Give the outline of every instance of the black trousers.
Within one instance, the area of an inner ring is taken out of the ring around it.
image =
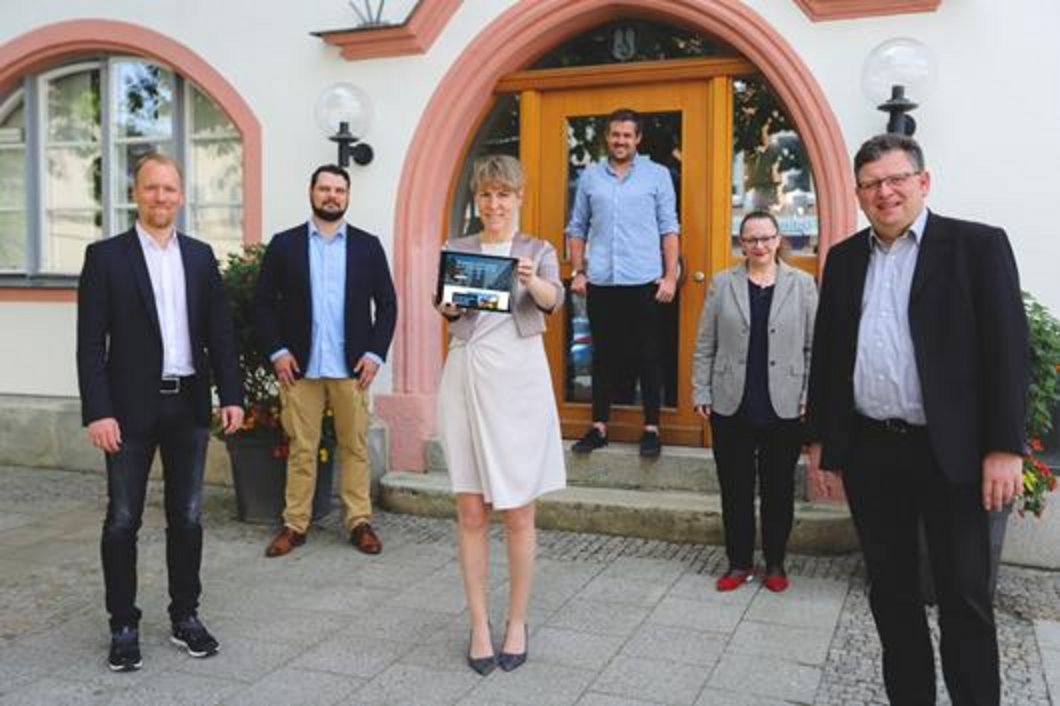
[[[143,436],[123,434],[123,444],[116,454],[106,454],[108,504],[101,541],[106,606],[112,629],[138,625],[142,613],[136,605],[137,581],[137,534],[141,525],[150,468],[156,449],[161,452],[164,480],[164,499],[166,519],[166,552],[171,619],[176,620],[196,613],[201,592],[200,571],[202,548],[201,503],[203,474],[209,430],[196,424],[190,384],[180,394],[161,396],[159,414],[152,432]]]
[[[710,418],[714,456],[720,484],[727,558],[732,569],[752,569],[755,540],[755,487],[757,479],[761,501],[760,514],[762,548],[767,567],[781,567],[784,561],[787,541],[793,524],[794,474],[803,439],[802,425],[798,419],[776,421],[769,425],[758,427],[750,425],[738,415],[728,416],[712,414]]]
[[[870,603],[883,650],[883,670],[888,697],[895,706],[936,704],[935,675],[932,646],[918,579],[918,525],[923,518],[939,608],[941,662],[945,681],[954,706],[997,705],[1000,699],[999,659],[993,610],[989,589],[990,559],[988,520],[978,483],[952,484],[942,473],[934,457],[926,429],[897,432],[858,417],[849,462],[842,477],[863,551],[870,583]]]
[[[624,371],[634,371],[639,378],[645,425],[658,425],[663,375],[662,349],[662,305],[654,299],[657,287],[653,282],[641,285],[625,286],[607,286],[587,285],[587,308],[593,344],[592,369],[592,405],[594,421],[607,422],[620,376]]]

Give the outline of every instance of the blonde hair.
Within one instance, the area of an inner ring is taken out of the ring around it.
[[[184,179],[183,170],[177,161],[169,156],[159,152],[150,152],[138,159],[135,165],[134,174],[134,185],[138,182],[139,175],[143,168],[149,163],[165,165],[172,167],[176,172],[181,185],[183,186]]]
[[[518,159],[508,155],[491,154],[476,159],[472,168],[471,181],[471,188],[473,193],[477,193],[481,187],[492,184],[502,185],[515,191],[522,191],[525,182],[524,171]]]

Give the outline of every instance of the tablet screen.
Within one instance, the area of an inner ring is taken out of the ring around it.
[[[440,259],[437,296],[440,303],[449,303],[464,308],[498,312],[510,312],[517,262],[516,258],[496,256],[477,253],[442,250]]]

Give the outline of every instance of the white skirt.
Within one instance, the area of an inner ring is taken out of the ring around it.
[[[479,313],[477,325],[469,341],[452,338],[439,389],[437,414],[439,435],[454,492],[480,494],[496,509],[509,509],[524,506],[542,494],[565,487],[566,476],[559,421],[542,336],[520,337],[511,315]]]

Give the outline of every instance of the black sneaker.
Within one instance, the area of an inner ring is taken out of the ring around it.
[[[601,433],[599,429],[595,426],[591,426],[581,439],[573,444],[571,449],[574,453],[583,454],[591,453],[593,450],[604,447],[608,445],[608,440],[605,434]]]
[[[218,641],[209,633],[197,616],[192,615],[173,623],[171,641],[175,644],[185,648],[190,656],[198,658],[208,657],[217,653],[220,648]]]
[[[639,453],[641,457],[652,458],[658,457],[661,453],[662,445],[657,431],[645,430],[640,441]]]
[[[142,658],[139,643],[138,628],[129,626],[124,626],[116,631],[112,631],[108,663],[109,668],[114,672],[135,671],[142,667]]]

